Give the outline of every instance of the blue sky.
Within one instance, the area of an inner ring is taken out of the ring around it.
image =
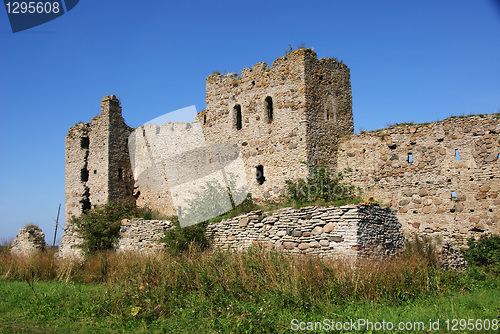
[[[500,108],[500,6],[496,0],[360,0],[298,1],[166,1],[82,0],[71,12],[40,26],[12,34],[5,9],[0,9],[0,240],[12,239],[28,222],[38,224],[45,232],[47,241],[52,242],[55,216],[59,202],[64,205],[64,138],[69,127],[80,121],[87,122],[100,112],[100,98],[113,93],[121,98],[124,117],[130,126],[136,127],[167,112],[193,105],[200,111],[205,108],[205,78],[214,71],[237,72],[260,61],[271,64],[274,59],[284,55],[290,44],[295,47],[302,42],[315,49],[319,57],[337,57],[350,67],[355,128],[367,130],[385,127],[387,123],[411,121],[426,122],[443,119],[451,115],[498,112]]]

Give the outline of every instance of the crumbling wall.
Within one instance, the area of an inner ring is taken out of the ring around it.
[[[79,123],[69,129],[65,142],[66,149],[65,162],[65,213],[66,225],[72,217],[76,217],[93,206],[106,204],[110,200],[132,198],[134,182],[132,175],[127,141],[132,129],[126,125],[122,116],[119,100],[113,95],[103,97],[101,104],[101,114],[95,117],[88,123]]]
[[[154,252],[165,248],[165,244],[160,241],[165,235],[165,230],[173,228],[175,227],[169,220],[150,220],[136,219],[130,220],[124,219],[121,228],[119,232],[118,241],[116,248],[118,252],[126,251],[143,252]]]
[[[11,245],[11,253],[18,255],[29,255],[45,250],[45,236],[42,230],[35,225],[29,225],[24,228],[19,230],[19,233],[14,240]]]
[[[414,233],[423,233],[432,236],[438,236],[449,242],[464,243],[466,238],[489,232],[499,234],[499,220],[500,162],[498,158],[500,151],[500,124],[499,113],[484,116],[454,117],[446,120],[428,124],[394,126],[390,128],[343,138],[338,151],[338,170],[351,169],[348,181],[362,188],[366,199],[373,199],[389,206],[397,212],[406,235]]]
[[[402,249],[404,242],[401,226],[392,210],[375,205],[366,205],[362,204],[337,207],[309,207],[300,209],[284,208],[272,213],[257,211],[230,219],[208,225],[207,234],[213,241],[214,246],[224,250],[244,250],[254,244],[260,243],[267,247],[282,250],[289,253],[298,254],[313,254],[327,257],[381,255],[385,256]]]

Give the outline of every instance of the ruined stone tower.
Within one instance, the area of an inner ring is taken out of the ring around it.
[[[223,75],[215,73],[206,78],[206,110],[197,115],[197,120],[203,124],[206,140],[212,142],[237,144],[242,151],[245,161],[248,189],[254,198],[276,198],[283,190],[285,180],[306,176],[308,172],[307,165],[300,162],[336,167],[338,137],[353,133],[353,122],[350,71],[347,66],[333,59],[317,59],[315,52],[309,49],[299,49],[275,60],[271,68],[265,63],[259,63],[250,68],[243,69],[240,77],[234,73]]]
[[[120,103],[116,96],[112,95],[102,98],[100,115],[95,117],[88,123],[77,124],[69,129],[65,143],[66,147],[65,194],[65,211],[66,223],[70,220],[72,216],[78,216],[95,205],[101,205],[110,200],[132,198],[134,180],[132,176],[128,150],[127,139],[132,129],[126,125],[122,116]]]

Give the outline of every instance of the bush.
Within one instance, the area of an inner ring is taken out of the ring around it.
[[[468,239],[468,249],[463,250],[464,255],[469,264],[472,264],[478,266],[482,266],[489,267],[495,271],[500,272],[500,235],[487,234],[481,236],[477,241],[472,237]]]
[[[174,229],[167,230],[162,241],[166,244],[167,250],[175,254],[184,252],[190,249],[203,250],[208,248],[209,242],[205,234],[206,229],[208,222],[200,223],[181,228],[177,217],[172,217],[171,219],[175,225]]]
[[[131,201],[123,200],[121,201],[109,201],[106,205],[92,208],[82,215],[72,219],[72,223],[76,224],[82,234],[84,240],[83,245],[83,249],[87,254],[99,251],[114,249],[115,244],[117,240],[117,235],[120,229],[122,219],[129,219],[144,215],[144,209],[140,209]]]

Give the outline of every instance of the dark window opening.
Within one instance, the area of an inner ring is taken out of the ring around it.
[[[261,185],[263,184],[265,180],[264,173],[264,169],[263,165],[258,165],[256,168],[256,178],[257,182]]]
[[[455,155],[456,161],[460,161],[460,157],[459,154],[458,149],[455,149]]]
[[[96,174],[97,174],[97,170],[94,170],[93,173]]]
[[[271,97],[269,96],[268,95],[265,99],[265,107],[267,115],[267,122],[270,123],[272,122],[273,118],[273,102]]]
[[[413,157],[412,153],[408,153],[408,162],[411,163],[413,162]]]
[[[87,211],[91,209],[91,203],[89,199],[85,199],[81,201],[81,211],[83,214],[87,213]]]
[[[83,149],[89,149],[89,137],[81,137],[81,142],[80,142],[82,150]]]
[[[207,121],[207,118],[206,113],[203,117],[203,124],[205,125]]]
[[[239,130],[242,128],[242,119],[241,106],[238,104],[234,106],[234,110],[236,115],[236,129]]]
[[[81,169],[81,182],[87,182],[89,178],[89,171],[85,168],[83,169]]]
[[[119,168],[121,169],[118,169],[118,176],[119,180],[123,180],[123,169]]]

